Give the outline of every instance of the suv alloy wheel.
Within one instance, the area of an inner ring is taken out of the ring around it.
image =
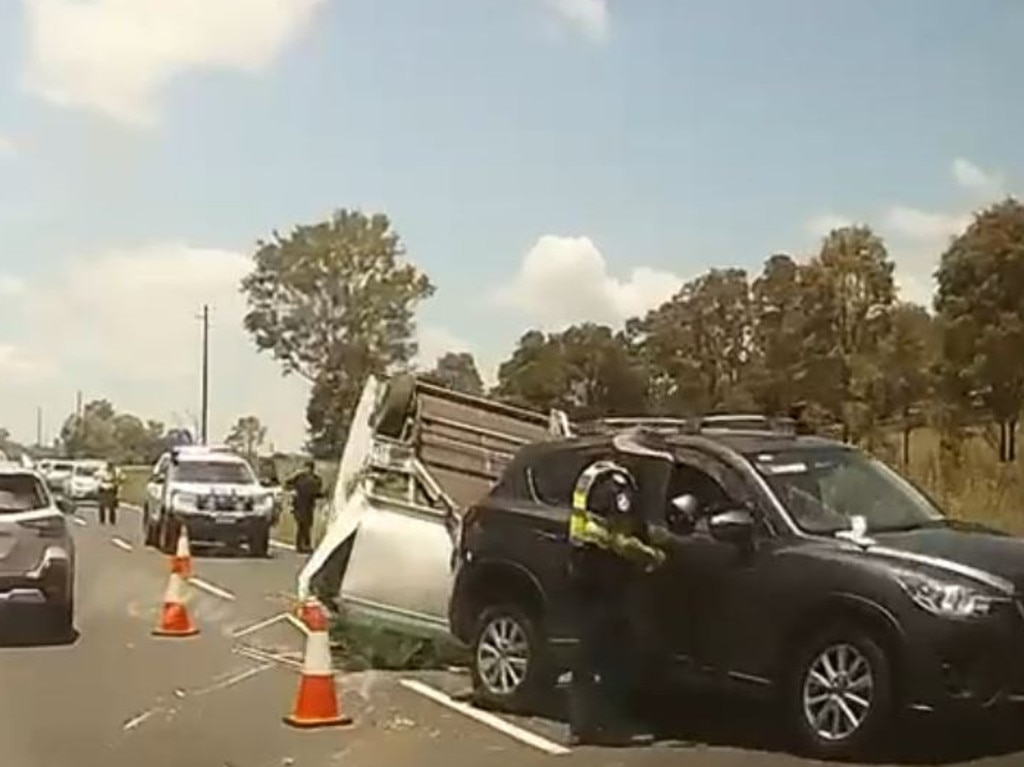
[[[844,759],[862,756],[879,744],[881,734],[890,725],[893,712],[892,664],[884,648],[867,632],[855,626],[837,626],[818,634],[805,644],[793,668],[787,690],[786,713],[802,749],[817,758]]]
[[[480,616],[474,637],[471,669],[475,700],[486,707],[510,711],[522,711],[533,705],[554,686],[555,676],[550,666],[542,633],[537,623],[527,612],[512,604],[503,604],[486,608]]]

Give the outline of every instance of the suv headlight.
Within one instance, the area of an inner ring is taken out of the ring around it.
[[[254,497],[253,502],[253,509],[258,513],[265,514],[269,513],[273,510],[274,502],[274,498],[273,494],[265,494],[263,495]]]
[[[197,509],[198,495],[193,493],[181,492],[175,492],[171,499],[171,506],[174,511],[194,511]]]
[[[918,573],[902,572],[896,576],[898,581],[910,598],[921,608],[937,616],[951,618],[970,618],[983,617],[991,612],[995,604],[1002,600],[993,597],[971,587]]]

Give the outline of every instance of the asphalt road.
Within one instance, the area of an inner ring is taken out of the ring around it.
[[[282,723],[298,684],[296,665],[304,644],[300,632],[282,619],[263,626],[284,612],[300,561],[295,553],[278,547],[270,560],[254,560],[222,553],[194,551],[196,580],[189,605],[202,633],[191,639],[158,639],[150,636],[167,578],[166,558],[140,545],[138,514],[123,511],[117,527],[99,527],[93,510],[85,509],[75,526],[79,554],[77,636],[60,644],[27,630],[5,631],[0,638],[0,765],[7,767],[245,767],[413,766],[435,762],[457,767],[564,762],[592,767],[792,767],[808,763],[781,751],[762,712],[706,702],[664,702],[658,720],[660,743],[640,750],[582,748],[556,755],[566,731],[557,718],[525,719],[511,717],[475,719],[442,696],[464,690],[466,680],[455,674],[439,672],[409,675],[373,671],[338,677],[344,710],[356,719],[353,728],[298,732]],[[901,746],[889,762],[1014,767],[1024,764],[1024,736],[1014,735],[1016,728],[952,731],[923,725],[919,733],[901,733]]]

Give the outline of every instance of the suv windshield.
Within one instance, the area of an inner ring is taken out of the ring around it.
[[[69,463],[57,463],[52,466],[52,470],[56,472],[68,472],[72,471],[73,466]]]
[[[0,515],[5,514],[22,512],[45,508],[49,505],[46,494],[42,486],[34,476],[23,474],[10,474],[8,475],[0,475]]]
[[[95,465],[80,465],[75,468],[75,474],[79,476],[87,476],[85,477],[95,476],[98,472],[100,467]]]
[[[212,483],[250,484],[255,482],[255,478],[247,464],[237,462],[217,461],[184,461],[175,467],[174,474],[174,480],[183,482]]]
[[[924,495],[895,472],[882,463],[855,450],[842,448],[824,449],[817,448],[748,455],[756,469],[765,479],[801,529],[813,533],[833,533],[850,528],[852,516],[862,516],[865,520],[869,531],[894,531],[943,524],[945,520],[940,510]]]

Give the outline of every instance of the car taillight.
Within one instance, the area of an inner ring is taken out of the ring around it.
[[[44,517],[46,518],[17,521],[20,527],[31,529],[36,531],[40,537],[48,537],[57,538],[63,536],[66,530],[66,524],[63,517]]]

